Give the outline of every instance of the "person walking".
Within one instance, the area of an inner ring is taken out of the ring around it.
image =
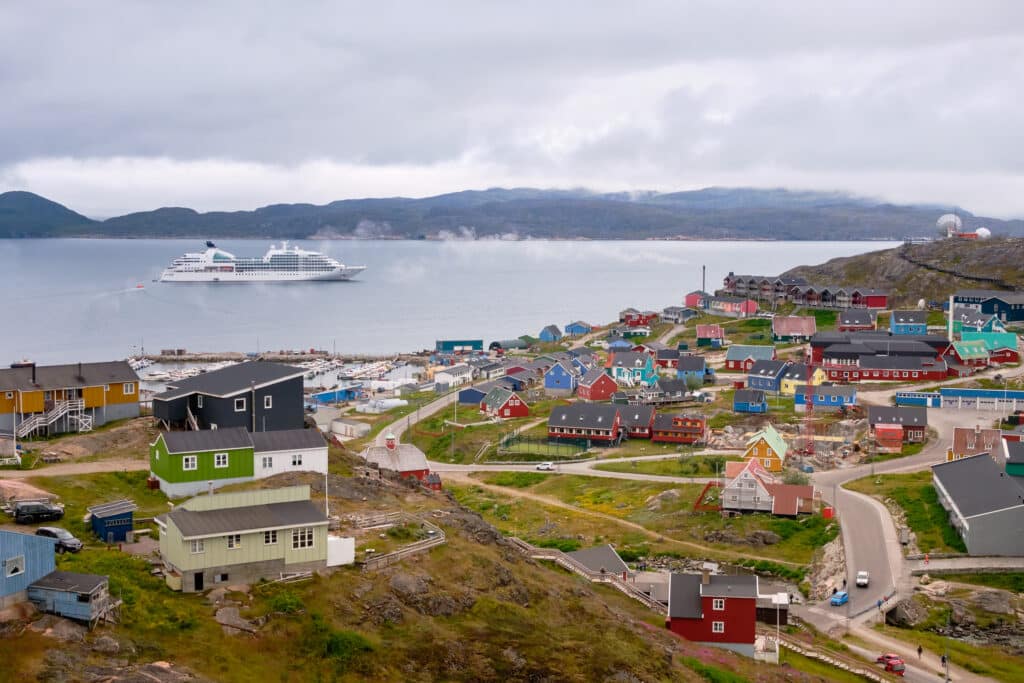
[[[917,653],[920,661],[921,657],[922,659],[923,649],[923,648],[920,644],[917,649]]]

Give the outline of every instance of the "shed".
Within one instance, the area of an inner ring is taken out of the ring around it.
[[[109,593],[108,577],[99,575],[72,573],[73,572],[54,571],[28,586],[28,598],[41,611],[89,623],[90,627],[102,620],[112,616],[121,602],[112,600]]]
[[[134,526],[133,515],[138,506],[131,500],[125,499],[117,501],[105,503],[87,508],[90,515],[90,522],[94,533],[102,540],[108,543],[124,542],[128,533],[132,531]]]

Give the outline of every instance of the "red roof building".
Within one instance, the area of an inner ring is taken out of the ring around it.
[[[656,414],[651,429],[651,442],[694,444],[704,442],[706,425],[703,417],[696,415],[670,414]]]
[[[581,399],[591,401],[607,401],[620,388],[615,380],[601,368],[597,367],[590,370],[581,378],[577,387],[577,396]]]

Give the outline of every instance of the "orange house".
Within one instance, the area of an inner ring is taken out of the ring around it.
[[[71,432],[82,432],[115,420],[139,417],[139,378],[126,361],[110,362],[41,366],[31,363],[22,363],[0,370],[0,432],[15,434],[17,438]]]

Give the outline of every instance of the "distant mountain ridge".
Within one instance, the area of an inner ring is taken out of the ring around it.
[[[338,200],[324,205],[302,204],[274,204],[251,211],[218,211],[201,213],[189,208],[167,207],[95,221],[50,200],[25,191],[0,193],[0,237],[54,237],[87,236],[131,238],[156,237],[179,238],[423,238],[508,236],[574,239],[740,239],[819,240],[894,239],[933,234],[936,217],[947,209],[922,205],[895,205],[843,193],[767,189],[710,187],[700,190],[668,193],[646,192],[596,193],[585,189],[551,190],[525,188],[470,190],[417,199],[399,197]],[[1001,235],[1024,235],[1024,221],[983,218],[957,208],[966,228],[984,225]]]

